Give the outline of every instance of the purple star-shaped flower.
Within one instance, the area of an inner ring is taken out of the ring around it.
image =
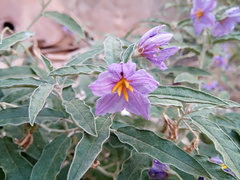
[[[235,27],[237,25],[235,24],[240,22],[240,11],[239,7],[235,7],[228,9],[225,13],[226,17],[216,22],[212,30],[212,35],[216,37],[217,36],[223,36],[229,34]]]
[[[149,74],[143,69],[136,71],[136,64],[131,62],[127,63],[123,63],[117,64],[115,63],[108,66],[107,70],[99,75],[96,81],[92,83],[89,87],[93,94],[101,98],[97,100],[96,107],[96,114],[103,115],[103,116],[107,113],[113,113],[121,111],[125,108],[129,112],[137,115],[141,115],[149,120],[150,102],[146,96],[153,91],[158,87],[159,83]]]
[[[203,29],[209,27],[213,26],[215,21],[215,17],[213,13],[212,12],[216,5],[216,1],[214,0],[193,0],[193,8],[192,8],[190,13],[190,17],[193,22],[194,26],[194,30],[197,35],[200,35]]]
[[[167,32],[160,32],[160,30],[166,25],[161,25],[163,26],[158,26],[154,28],[151,29],[142,36],[139,42],[137,51],[137,55],[140,55],[144,57],[160,68],[162,70],[168,69],[167,68],[165,64],[164,61],[176,53],[179,49],[178,47],[170,47],[162,48],[162,46],[167,45],[168,45],[168,43],[171,39],[173,35]]]
[[[154,158],[153,164],[151,168],[148,173],[149,179],[157,179],[166,180],[168,176],[169,166],[165,164],[163,164],[157,160],[155,159]]]
[[[214,90],[218,88],[218,82],[216,81],[212,81],[206,84],[202,84],[202,88],[204,88],[209,91]]]
[[[229,59],[228,54],[224,54],[226,55],[224,57],[220,55],[215,55],[213,58],[213,64],[216,66],[224,68],[225,70],[228,69],[229,65],[228,64],[228,57]]]
[[[215,163],[221,165],[223,171],[224,171],[234,176],[236,176],[223,162],[219,157],[212,157],[211,156],[210,161]]]

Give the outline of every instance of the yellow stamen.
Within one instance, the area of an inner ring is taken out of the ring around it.
[[[119,96],[123,93],[123,95],[124,99],[128,102],[129,98],[128,93],[128,89],[131,93],[132,92],[134,91],[133,88],[130,84],[128,80],[126,80],[123,76],[115,85],[112,90],[112,92],[113,94],[116,90]]]
[[[203,9],[198,8],[199,9],[195,12],[194,13],[196,16],[198,20],[198,22],[203,15],[205,13],[201,10]]]
[[[224,163],[220,165],[222,166],[222,169],[227,169],[227,167]]]

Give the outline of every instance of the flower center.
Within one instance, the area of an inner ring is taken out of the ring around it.
[[[198,8],[199,9],[195,12],[194,13],[196,16],[198,20],[198,22],[203,15],[205,13],[201,10],[203,9]]]
[[[133,88],[132,87],[129,83],[128,80],[126,80],[123,76],[116,84],[113,88],[112,91],[113,94],[116,90],[119,96],[122,94],[123,94],[125,100],[128,102],[129,96],[128,98],[128,93],[127,89],[132,92],[133,92]]]

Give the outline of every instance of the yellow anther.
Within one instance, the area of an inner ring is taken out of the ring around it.
[[[201,10],[203,9],[198,8],[199,9],[195,12],[194,13],[196,16],[198,20],[198,22],[203,15],[205,13]]]
[[[115,85],[112,90],[112,94],[113,93],[116,91],[118,92],[116,93],[120,96],[122,93],[124,98],[128,103],[129,96],[128,95],[128,89],[131,93],[132,92],[134,91],[132,86],[130,85],[129,81],[122,77]]]
[[[118,92],[119,97],[120,96],[123,88],[123,85],[120,85],[117,92]]]
[[[224,163],[220,165],[222,166],[222,169],[227,169],[227,167]]]
[[[122,86],[123,80],[122,78],[121,80],[117,82],[117,83],[114,87],[113,86],[112,93],[116,91],[117,87],[118,88],[121,84]]]
[[[130,86],[128,81],[125,79],[123,79],[124,85],[125,83],[126,88],[130,88],[128,87]]]
[[[124,98],[128,103],[128,93],[126,87],[124,85],[123,90],[123,94]]]

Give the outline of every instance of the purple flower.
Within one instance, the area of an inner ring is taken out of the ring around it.
[[[213,57],[213,64],[216,66],[221,67],[225,69],[227,69],[229,67],[228,64],[228,54],[225,54],[225,57],[221,56],[222,55],[217,55]]]
[[[97,100],[96,107],[96,114],[103,115],[103,116],[107,113],[113,113],[121,111],[125,108],[129,112],[137,115],[141,115],[147,119],[149,119],[150,103],[146,95],[153,91],[158,87],[159,83],[149,74],[143,69],[136,71],[136,64],[131,62],[126,63],[122,63],[118,64],[115,63],[108,66],[107,70],[99,75],[97,80],[90,85],[89,86],[94,95],[101,97]]]
[[[199,177],[198,180],[204,180],[204,177]]]
[[[216,1],[214,0],[193,0],[193,7],[191,10],[190,17],[193,22],[194,26],[194,30],[197,35],[200,35],[203,29],[209,27],[213,26],[215,21],[215,17],[213,13],[212,12],[216,5]]]
[[[212,81],[207,84],[202,84],[202,88],[204,88],[209,91],[213,90],[218,88],[217,84],[219,83],[216,81]]]
[[[210,161],[215,163],[221,165],[222,169],[223,170],[228,173],[234,176],[236,176],[223,162],[220,158],[216,157],[212,157],[211,159],[210,157]]]
[[[214,36],[223,36],[229,34],[235,27],[237,22],[240,22],[240,11],[239,7],[235,7],[228,9],[225,13],[225,15],[226,17],[216,22],[212,30],[213,37]]]
[[[173,35],[167,32],[160,32],[160,30],[166,25],[161,25],[163,26],[158,26],[156,27],[151,29],[142,36],[139,42],[137,51],[137,55],[140,55],[144,57],[160,68],[162,70],[168,69],[167,68],[165,64],[164,61],[176,53],[179,49],[178,47],[169,47],[163,48],[161,47],[168,44],[168,43],[171,39]]]
[[[168,176],[168,172],[170,169],[168,165],[160,163],[158,160],[154,159],[153,164],[151,168],[148,173],[149,179],[157,179],[166,180]]]

